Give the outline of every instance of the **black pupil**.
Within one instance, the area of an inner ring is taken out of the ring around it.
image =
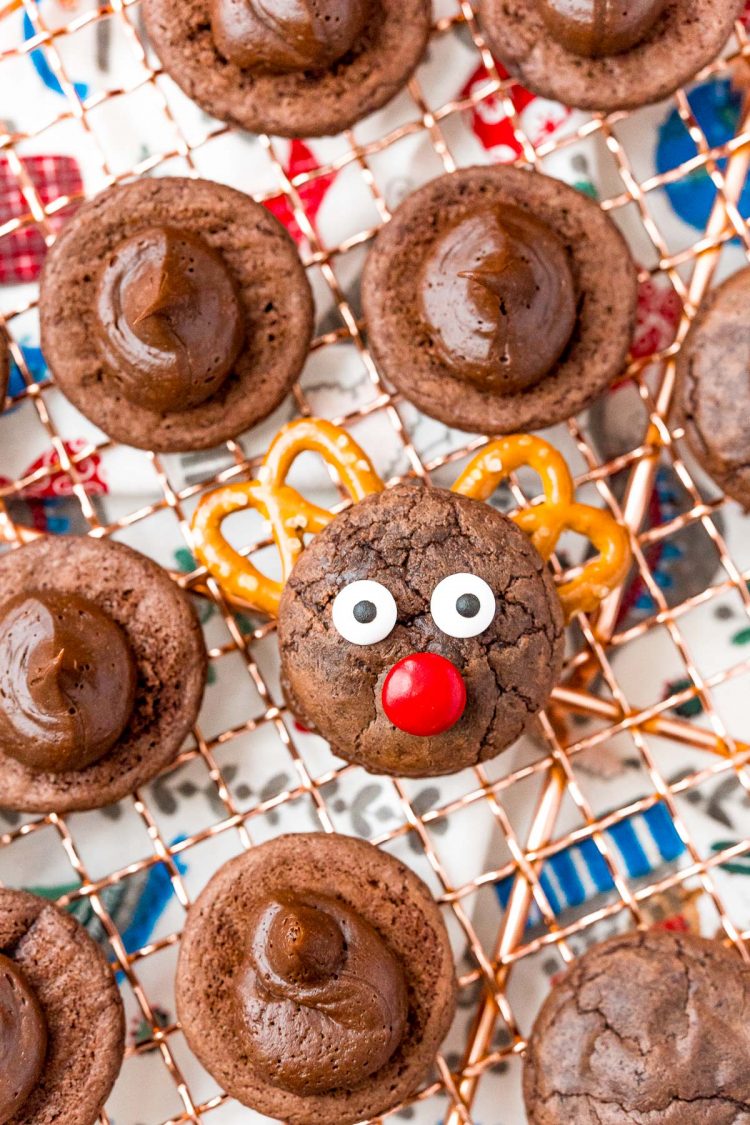
[[[368,600],[361,600],[354,605],[353,612],[353,616],[358,623],[365,624],[371,623],[375,618],[377,614],[377,609],[374,603]]]
[[[473,618],[479,613],[480,607],[480,603],[479,599],[476,595],[469,593],[464,593],[456,600],[456,609],[459,615],[465,618]]]

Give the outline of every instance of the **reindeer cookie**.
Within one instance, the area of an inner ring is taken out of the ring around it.
[[[626,575],[630,557],[626,532],[607,513],[574,502],[572,480],[563,458],[545,441],[525,434],[495,440],[476,455],[450,490],[402,483],[386,491],[366,455],[345,431],[321,420],[301,419],[283,428],[272,444],[256,481],[222,486],[202,499],[193,521],[196,554],[230,597],[277,617],[284,691],[293,714],[328,740],[336,754],[373,771],[410,777],[451,773],[497,755],[516,740],[545,705],[562,669],[564,620],[580,610],[592,610]],[[281,559],[283,582],[272,581],[223,539],[220,523],[229,515],[250,505],[270,522]],[[337,515],[311,504],[285,482],[290,465],[302,450],[316,450],[336,472],[354,504]],[[508,518],[485,503],[502,479],[524,464],[535,468],[543,483],[544,501]],[[599,553],[572,578],[557,585],[546,563],[565,528],[587,535]]]

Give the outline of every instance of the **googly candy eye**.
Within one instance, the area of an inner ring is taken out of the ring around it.
[[[496,610],[495,596],[490,586],[478,576],[470,573],[456,573],[441,580],[432,593],[430,608],[434,622],[441,631],[455,638],[468,638],[480,634],[492,623]]]
[[[334,626],[344,639],[356,645],[372,645],[386,638],[395,626],[398,612],[395,600],[389,590],[379,582],[372,580],[360,580],[351,583],[341,589],[335,597],[332,608],[332,615]]]

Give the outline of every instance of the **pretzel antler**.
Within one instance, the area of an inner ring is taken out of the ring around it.
[[[517,513],[512,518],[529,536],[542,557],[549,560],[563,531],[568,529],[587,537],[599,552],[598,557],[589,560],[578,575],[558,586],[558,593],[567,618],[596,609],[602,600],[625,578],[630,564],[631,554],[627,531],[607,512],[575,501],[573,480],[563,456],[543,439],[523,434],[508,436],[491,442],[476,455],[453,485],[453,491],[480,500],[488,499],[501,481],[516,469],[526,466],[535,470],[542,481],[544,501]]]
[[[192,526],[196,556],[219,582],[228,595],[250,603],[271,616],[276,616],[284,584],[304,546],[304,535],[318,532],[334,518],[333,513],[309,502],[285,482],[295,458],[303,451],[315,451],[333,468],[353,501],[358,501],[384,487],[367,456],[347,432],[326,421],[317,419],[299,419],[284,426],[275,437],[255,480],[223,486],[205,496],[195,512]],[[249,508],[255,509],[270,525],[281,560],[282,582],[277,582],[262,573],[227,542],[221,531],[221,524],[230,514]]]
[[[256,480],[223,486],[203,497],[192,520],[196,555],[229,596],[248,603],[274,617],[277,613],[283,587],[304,545],[304,535],[319,532],[334,518],[332,513],[308,501],[285,482],[295,458],[303,451],[317,452],[336,472],[354,502],[384,488],[368,457],[346,431],[320,419],[300,419],[285,426],[272,442]],[[487,500],[500,482],[520,466],[532,467],[541,478],[545,501],[517,513],[513,519],[528,534],[542,557],[549,560],[563,531],[568,528],[589,538],[600,554],[586,563],[579,574],[559,586],[558,593],[568,619],[579,611],[591,611],[625,578],[631,558],[627,532],[607,512],[575,502],[573,481],[565,460],[557,450],[540,438],[522,434],[496,439],[479,452],[456,481],[452,490],[478,500]],[[278,582],[263,574],[225,540],[220,525],[230,514],[248,508],[255,509],[270,523],[281,561],[282,581]]]

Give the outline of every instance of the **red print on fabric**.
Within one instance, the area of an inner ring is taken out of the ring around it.
[[[73,496],[73,480],[59,467],[41,481],[26,488],[22,494],[25,499],[46,499]],[[77,473],[87,494],[91,496],[107,494],[109,490],[99,455],[94,453],[76,463]],[[28,467],[23,476],[28,476],[43,468],[50,468],[58,463],[57,453],[51,446],[42,456],[38,458]],[[64,443],[68,455],[72,458],[85,448],[88,443],[84,440],[79,438]]]
[[[673,915],[653,925],[652,929],[678,933],[690,933],[690,926],[688,920],[682,915]]]
[[[0,284],[33,282],[38,278],[46,251],[44,239],[36,226],[30,225],[0,238]],[[21,162],[42,204],[46,207],[62,196],[70,196],[82,193],[83,187],[81,173],[75,160],[68,156],[39,155],[27,157]],[[21,184],[6,158],[0,158],[0,228],[14,219],[29,216],[29,205],[21,190]],[[72,204],[50,217],[50,227],[55,233],[78,206]]]
[[[682,309],[681,301],[668,279],[661,279],[660,283],[650,277],[639,285],[636,329],[631,351],[634,358],[642,358],[653,354],[666,348],[674,341]]]
[[[317,214],[328,191],[335,178],[336,173],[329,173],[315,178],[301,185],[297,190],[305,213],[311,224],[315,227]],[[301,140],[295,139],[291,143],[285,171],[286,175],[291,179],[298,175],[316,170],[321,167],[311,150]],[[287,196],[282,193],[266,201],[265,205],[284,226],[299,245],[306,238],[297,221]]]
[[[514,131],[512,122],[507,116],[502,99],[499,94],[494,94],[476,103],[469,113],[472,129],[482,146],[491,153],[497,162],[512,162],[522,154],[521,145]],[[572,111],[568,107],[536,96],[515,82],[509,89],[508,94],[528,138],[535,147],[553,133],[570,117]],[[466,97],[478,92],[491,79],[485,67],[480,64],[461,91],[460,97]],[[495,61],[499,78],[508,78],[508,73],[500,62]]]

